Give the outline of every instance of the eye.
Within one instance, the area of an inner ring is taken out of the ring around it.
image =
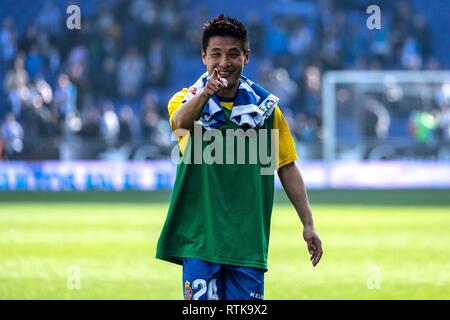
[[[218,57],[221,55],[218,53],[214,53],[210,55],[213,57]]]

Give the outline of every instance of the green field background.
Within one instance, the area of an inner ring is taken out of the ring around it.
[[[316,224],[324,245],[324,257],[316,269],[311,266],[301,232],[302,228],[295,211],[282,191],[277,192],[274,205],[269,256],[269,270],[265,276],[265,299],[450,299],[450,190],[382,190],[376,191],[327,190],[309,192]],[[170,191],[152,192],[129,192],[111,193],[107,192],[59,193],[33,192],[0,192],[0,299],[182,299],[181,267],[154,258],[156,244],[166,213]],[[79,271],[79,288],[73,288],[74,269]]]

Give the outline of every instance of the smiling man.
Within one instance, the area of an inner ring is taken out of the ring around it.
[[[234,300],[264,299],[264,274],[267,270],[267,259],[274,190],[274,170],[269,174],[262,174],[265,165],[262,161],[241,163],[237,161],[232,163],[193,163],[179,162],[176,179],[166,220],[158,242],[156,258],[183,265],[183,289],[185,300],[219,299]],[[201,155],[213,143],[206,139],[196,139],[195,130],[200,130],[203,136],[213,132],[248,132],[252,130],[259,134],[249,136],[247,142],[241,145],[247,160],[253,146],[269,145],[269,150],[275,154],[278,176],[303,225],[303,234],[314,267],[322,257],[322,244],[315,229],[301,173],[294,162],[297,156],[289,128],[278,105],[278,98],[260,86],[242,75],[245,64],[249,63],[250,53],[247,31],[244,25],[235,19],[221,15],[206,23],[203,28],[202,49],[202,60],[207,70],[192,86],[183,89],[174,95],[168,103],[169,120],[174,132],[182,131],[187,134],[179,137],[180,157],[191,156],[200,149]],[[226,143],[221,145],[225,154],[230,154]],[[216,134],[215,139],[222,138]]]

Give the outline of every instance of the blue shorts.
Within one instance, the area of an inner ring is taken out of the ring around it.
[[[264,293],[264,269],[249,267],[241,267],[223,264],[210,263],[196,258],[183,258],[183,290],[185,300],[262,300]]]

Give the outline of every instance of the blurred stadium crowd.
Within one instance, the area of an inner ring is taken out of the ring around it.
[[[82,13],[81,31],[68,30],[65,26],[67,2],[6,0],[0,4],[0,78],[3,82],[0,97],[0,154],[2,159],[151,159],[166,158],[170,153],[173,143],[167,117],[167,100],[178,90],[193,83],[204,70],[200,58],[201,25],[216,13],[212,4],[205,1],[177,0],[143,0],[77,1]],[[234,10],[247,26],[250,34],[251,60],[245,73],[280,97],[282,109],[296,140],[302,144],[319,145],[322,138],[321,93],[321,75],[328,70],[429,70],[448,69],[448,61],[433,50],[430,23],[414,7],[410,1],[382,1],[383,29],[370,31],[366,27],[366,1],[335,1],[323,0],[270,2],[252,0],[255,9],[244,13]],[[427,135],[404,136],[409,139],[431,139],[435,137],[450,140],[450,99],[444,99],[419,115],[411,115],[409,120],[414,128],[423,123],[429,123]],[[378,136],[389,115],[376,99],[368,98],[366,109],[378,124],[368,128],[364,134]]]

